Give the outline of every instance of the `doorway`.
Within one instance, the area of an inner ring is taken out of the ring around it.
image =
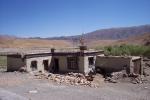
[[[90,65],[94,65],[94,57],[90,57],[88,58],[89,64]]]
[[[54,72],[58,73],[56,72],[59,72],[59,59],[58,58],[54,58],[54,70],[53,68]]]
[[[49,69],[49,65],[48,67],[49,63],[48,65],[48,60],[43,60],[44,70],[48,71]]]

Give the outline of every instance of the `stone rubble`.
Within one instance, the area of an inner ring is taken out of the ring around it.
[[[123,70],[119,72],[114,72],[110,75],[113,77],[111,78],[115,80],[125,78],[123,77],[127,77],[127,74],[125,70]]]
[[[89,75],[85,76],[85,75],[80,73],[76,73],[70,72],[71,73],[64,74],[60,74],[46,73],[43,74],[41,73],[42,74],[38,73],[34,74],[35,77],[36,75],[36,79],[43,79],[43,78],[51,80],[59,84],[63,84],[74,85],[78,86],[79,85],[93,87],[98,87],[97,84],[95,84],[92,82],[94,77],[91,75]]]
[[[105,78],[105,81],[108,82],[113,83],[117,83],[117,81],[109,77]]]
[[[39,92],[36,90],[30,90],[29,93],[33,93],[34,94]]]
[[[122,71],[116,72],[112,72],[110,76],[105,78],[105,82],[116,83],[117,83],[123,80],[125,81],[125,78],[128,78],[129,79],[131,83],[136,84],[140,84],[144,82],[142,81],[145,81],[143,77],[142,76],[138,74],[134,74],[134,73],[128,75],[123,69]]]
[[[134,73],[130,75],[131,79],[131,83],[136,84],[140,84],[144,82],[142,80],[144,79],[140,76],[142,75],[134,74]]]
[[[105,80],[107,82],[114,83],[118,83],[119,78],[120,79],[124,79],[123,78],[128,76],[125,70],[121,70],[123,71],[116,72],[112,72],[109,77],[106,77]]]
[[[135,74],[129,74],[129,75],[125,72],[127,71],[121,70],[123,71],[116,72],[112,72],[109,77],[107,77],[103,78],[102,75],[98,74],[100,75],[86,75],[79,73],[74,73],[72,72],[64,74],[59,74],[47,73],[49,72],[45,73],[37,73],[39,72],[32,73],[34,72],[30,73],[36,77],[36,79],[46,79],[51,80],[57,83],[58,84],[63,84],[72,85],[79,86],[77,85],[84,86],[95,87],[99,87],[100,83],[104,81],[107,82],[113,83],[117,83],[126,78],[128,78],[129,79],[131,83],[135,84],[139,84],[143,83],[143,81],[141,75]]]

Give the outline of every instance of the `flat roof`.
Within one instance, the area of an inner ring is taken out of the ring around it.
[[[139,56],[99,56],[99,55],[96,57],[107,58],[129,58],[133,60],[140,59],[142,58]]]
[[[49,49],[50,50],[46,49],[48,50],[36,49],[24,49],[10,48],[0,48],[0,55],[5,55],[3,56],[12,55],[21,55],[34,54],[47,53],[51,53],[51,50]]]
[[[44,54],[42,55],[48,54],[52,54],[51,49],[52,48],[47,48],[41,49],[37,48],[39,49],[35,48],[37,49],[33,48],[26,49],[14,48],[0,48],[0,54],[1,56],[14,55],[19,55],[23,56],[30,55],[40,55]],[[68,54],[72,54],[79,53],[82,51],[77,48],[75,49],[70,48],[72,49],[65,48],[67,49],[56,49],[54,50],[54,54],[65,54],[63,55]],[[98,53],[103,53],[103,50],[95,51],[97,50],[90,49],[89,50],[85,50],[82,52],[83,54]]]

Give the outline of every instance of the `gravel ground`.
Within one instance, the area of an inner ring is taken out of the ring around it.
[[[106,83],[102,82],[99,88],[93,88],[80,86],[60,85],[48,80],[44,79],[41,80],[37,79],[36,79],[32,76],[26,73],[10,72],[7,73],[0,73],[0,100],[75,100],[79,99],[80,100],[82,99],[87,100],[150,100],[150,82],[145,83],[141,84],[133,84],[128,82],[122,83]]]
[[[10,92],[3,89],[0,89],[0,100],[30,100],[26,98],[15,93]]]

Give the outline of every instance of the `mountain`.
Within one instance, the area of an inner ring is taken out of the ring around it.
[[[0,40],[7,39],[13,39],[17,38],[17,37],[9,35],[1,35],[0,33]]]
[[[124,27],[116,28],[102,29],[87,33],[83,35],[84,39],[87,40],[113,40],[124,39],[132,36],[136,36],[144,33],[150,33],[150,25],[142,25],[140,26]],[[80,35],[76,35],[78,36],[72,36],[58,37],[48,38],[46,39],[50,39],[65,40],[75,40],[73,41],[80,40],[78,39],[82,36]]]
[[[145,33],[140,35],[134,36],[132,36],[125,39],[113,40],[92,40],[92,41],[87,43],[87,44],[90,48],[94,48],[108,46],[125,44],[134,45],[141,45],[150,46],[150,33]]]
[[[85,37],[88,39],[123,39],[133,36],[139,35],[141,34],[150,32],[150,25],[145,25],[141,26],[127,27],[117,28],[105,29],[99,30],[85,34]]]
[[[143,25],[141,26],[126,27],[118,28],[114,28],[97,30],[89,33],[84,34],[83,36],[85,43],[86,44],[90,47],[94,47],[112,45],[127,44],[131,44],[148,45],[149,47],[150,43],[150,25]],[[81,37],[81,35],[71,36],[67,36],[48,38],[40,38],[40,37],[24,39],[26,38],[20,38],[13,36],[4,35],[0,35],[0,47],[15,47],[19,48],[38,47],[57,47],[66,47],[75,46],[79,45],[79,40]]]
[[[117,43],[122,44],[127,44],[140,45],[150,46],[150,33],[144,33],[144,34],[136,36],[133,36],[126,39],[118,40]]]

